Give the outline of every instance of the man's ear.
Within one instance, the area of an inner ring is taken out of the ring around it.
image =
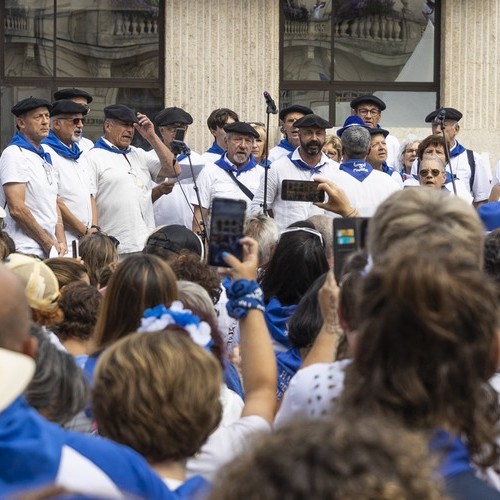
[[[460,130],[460,126],[457,122],[454,127],[455,127],[456,133],[458,134]]]
[[[216,129],[209,129],[211,134],[215,137],[216,137]]]

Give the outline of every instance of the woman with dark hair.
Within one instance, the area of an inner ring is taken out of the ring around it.
[[[305,221],[300,221],[293,224],[283,231],[273,254],[264,271],[261,283],[266,305],[265,317],[267,325],[272,337],[273,345],[277,357],[278,367],[278,397],[282,396],[291,378],[300,366],[300,357],[297,349],[292,346],[288,337],[288,322],[301,298],[316,279],[328,270],[328,264],[325,252],[322,235],[314,227],[312,223]]]

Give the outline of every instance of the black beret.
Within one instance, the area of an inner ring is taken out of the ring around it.
[[[224,127],[224,131],[228,133],[234,133],[245,134],[250,135],[256,139],[260,137],[257,131],[249,124],[245,122],[233,122],[235,123],[226,124]]]
[[[88,93],[80,89],[74,88],[67,88],[59,90],[54,93],[54,100],[71,99],[77,97],[82,97],[86,99],[88,104],[93,101],[93,97]]]
[[[126,123],[138,123],[138,120],[133,110],[125,105],[119,104],[114,104],[104,108],[104,114],[106,119],[116,119]]]
[[[191,115],[182,109],[177,107],[169,107],[159,112],[154,119],[154,123],[157,127],[170,125],[176,123],[184,124],[185,125],[189,125],[193,123],[193,119]]]
[[[46,107],[50,111],[52,107],[51,103],[44,99],[34,97],[30,97],[20,101],[11,108],[11,112],[17,117],[18,117],[31,110],[41,107]]]
[[[379,134],[382,134],[384,137],[385,138],[389,135],[389,131],[386,130],[379,127],[375,127],[373,128],[369,128],[369,132],[371,136]]]
[[[444,111],[444,118],[455,121],[459,121],[463,116],[461,112],[453,108],[439,108],[426,116],[425,121],[427,123],[431,123],[438,115],[442,111]]]
[[[332,128],[332,125],[327,121],[321,117],[315,114],[308,114],[298,120],[294,122],[294,127],[298,128],[309,127],[317,127],[323,129]]]
[[[88,112],[88,107],[79,104],[67,99],[60,99],[62,100],[55,101],[52,106],[52,110],[50,112],[51,117],[60,115],[65,114],[70,114],[81,113],[85,116]]]
[[[313,114],[313,110],[305,106],[299,105],[292,105],[283,109],[279,112],[279,116],[280,120],[284,121],[287,115],[291,113],[301,113],[304,115]]]
[[[386,104],[382,100],[375,96],[370,94],[371,95],[366,95],[360,96],[352,100],[350,104],[351,108],[353,109],[357,108],[360,104],[365,103],[372,103],[379,107],[380,111],[382,111],[386,109]]]
[[[195,233],[184,226],[180,225],[168,225],[160,228],[150,235],[146,242],[146,247],[152,247],[154,246],[177,253],[183,250],[188,250],[197,254],[201,257],[203,257],[203,245],[200,239]]]

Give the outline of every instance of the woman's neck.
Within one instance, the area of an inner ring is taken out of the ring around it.
[[[178,480],[184,482],[186,479],[186,464],[187,460],[181,460],[177,461],[166,461],[150,464],[153,469],[160,477],[164,478],[168,478]]]

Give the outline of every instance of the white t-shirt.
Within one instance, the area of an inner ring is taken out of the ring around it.
[[[20,183],[25,184],[25,204],[37,222],[51,237],[55,239],[55,229],[57,221],[57,208],[58,174],[54,167],[35,153],[15,145],[10,145],[3,152],[0,158],[0,181],[2,186],[8,183]],[[39,243],[25,233],[21,227],[12,218],[6,205],[6,198],[3,189],[0,194],[0,201],[2,208],[4,205],[7,214],[5,220],[7,225],[6,230],[14,241],[18,252],[33,254],[43,258],[47,257]]]
[[[187,461],[187,476],[191,477],[196,475],[200,475],[209,481],[212,481],[219,470],[234,459],[238,455],[246,451],[249,445],[260,435],[271,431],[271,427],[269,423],[261,417],[253,415],[241,418],[237,421],[228,427],[219,427],[208,439],[198,454]]]
[[[94,147],[94,143],[89,139],[85,137],[81,137],[81,139],[77,142],[78,146],[83,153],[84,153],[88,151]]]
[[[200,199],[203,208],[210,208],[213,198],[228,198],[238,200],[243,200],[247,202],[247,214],[249,209],[250,203],[249,199],[226,171],[213,163],[207,164],[198,177],[197,180],[199,191]],[[249,170],[242,171],[237,177],[238,181],[247,187],[253,194],[259,185],[260,179],[264,172],[264,170],[261,166],[257,165]],[[198,201],[193,194],[190,201],[194,205],[198,205]]]
[[[92,218],[91,197],[89,176],[84,167],[85,163],[82,159],[82,156],[77,160],[68,159],[60,155],[49,146],[43,143],[42,148],[51,155],[52,162],[59,175],[59,186],[58,195],[75,217],[87,227],[92,226]],[[65,227],[65,233],[68,246],[73,239],[78,240],[79,235],[75,232]]]
[[[320,209],[309,202],[285,201],[281,199],[281,193],[282,181],[286,179],[303,180],[313,180],[315,175],[313,170],[309,171],[298,167],[285,155],[271,164],[268,173],[267,198],[267,207],[271,209],[279,231],[283,230],[290,224],[300,220],[304,220],[313,215],[328,213]],[[250,213],[254,215],[262,212],[262,205],[264,197],[264,176],[262,176],[261,181],[250,207]],[[324,164],[317,175],[324,177],[331,178],[332,174],[337,171],[339,164],[329,159],[326,155],[322,154],[321,160],[318,165]],[[299,152],[299,147],[292,154],[292,160],[301,160]]]
[[[389,165],[398,165],[398,157],[400,149],[400,144],[398,139],[394,135],[390,134],[385,138],[388,152],[387,163]]]
[[[161,196],[154,204],[154,214],[156,226],[177,224],[186,226],[190,230],[192,226],[193,212],[191,200],[196,197],[194,190],[194,185],[192,181],[182,181],[184,182],[175,184],[171,193]],[[194,152],[191,152],[191,160],[193,167],[197,165],[204,165],[205,161],[202,156]],[[191,168],[187,157],[178,162],[183,170]],[[148,154],[152,154],[156,155],[155,151],[151,150]]]
[[[141,251],[147,238],[155,228],[154,214],[151,193],[152,180],[156,179],[161,168],[161,164],[157,156],[148,154],[145,150],[131,146],[131,151],[126,155],[112,152],[98,148],[94,148],[85,154],[84,158],[91,181],[91,190],[95,197],[98,217],[98,223],[103,231],[117,238],[120,242],[118,249],[119,253],[128,253]]]
[[[275,161],[284,156],[288,155],[292,152],[284,147],[277,145],[268,151],[268,159],[271,163]]]
[[[285,393],[279,410],[275,418],[273,428],[280,428],[297,419],[307,419],[312,420],[317,419],[331,412],[344,387],[345,369],[351,362],[350,358],[331,363],[318,363],[299,370],[291,380]]]

